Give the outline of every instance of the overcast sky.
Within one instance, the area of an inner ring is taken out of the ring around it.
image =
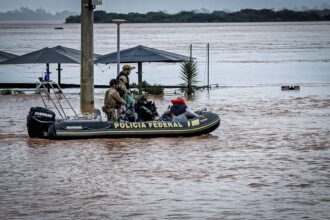
[[[330,8],[330,0],[103,0],[103,5],[97,7],[97,10],[104,10],[108,12],[142,12],[142,13],[150,11],[167,11],[170,13],[175,13],[179,11],[205,8],[211,11],[227,9],[233,11],[245,8],[256,8],[254,9],[269,8],[280,9],[285,7],[291,9],[300,8],[304,6],[310,8]],[[1,0],[1,4],[0,11],[4,12],[20,8],[21,7],[28,7],[34,10],[41,7],[47,11],[52,13],[66,10],[80,12],[80,4],[81,0]]]

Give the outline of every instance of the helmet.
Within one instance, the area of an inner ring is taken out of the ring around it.
[[[123,71],[126,70],[131,70],[136,68],[134,67],[133,67],[130,65],[128,64],[126,64],[122,67]]]
[[[109,83],[110,85],[111,86],[119,84],[118,83],[116,79],[111,79]]]

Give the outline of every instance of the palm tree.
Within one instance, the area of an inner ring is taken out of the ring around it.
[[[183,86],[182,90],[186,95],[190,96],[194,94],[196,90],[197,86],[196,85],[197,81],[198,73],[197,61],[191,59],[189,60],[184,62],[181,66],[180,78],[185,82],[180,84],[182,86]]]

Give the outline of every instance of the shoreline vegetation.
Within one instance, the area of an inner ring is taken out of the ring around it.
[[[127,23],[207,23],[234,22],[279,22],[312,21],[330,21],[330,9],[315,10],[297,11],[286,9],[276,11],[273,9],[262,9],[258,10],[254,9],[244,9],[235,12],[225,11],[202,12],[200,11],[182,11],[175,14],[171,14],[162,11],[154,12],[149,12],[145,14],[132,12],[127,14],[119,13],[107,13],[106,11],[100,10],[94,11],[94,23],[112,23],[112,19],[120,18],[125,19]],[[66,17],[65,23],[80,23],[80,15],[73,16]]]
[[[54,14],[48,12],[44,9],[40,8],[33,10],[27,7],[21,7],[21,8],[10,11],[4,12],[0,12],[0,21],[41,21],[39,20],[48,21],[55,21],[64,20],[68,17],[70,16],[79,14],[79,13],[66,10],[61,12],[58,12]]]

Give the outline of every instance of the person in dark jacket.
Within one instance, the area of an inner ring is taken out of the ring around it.
[[[170,115],[172,119],[172,121],[179,122],[186,122],[188,119],[188,117],[198,117],[198,115],[192,111],[188,109],[188,107],[185,102],[183,98],[176,98],[178,99],[171,100],[172,104],[173,104],[168,111],[165,112],[164,115]]]

